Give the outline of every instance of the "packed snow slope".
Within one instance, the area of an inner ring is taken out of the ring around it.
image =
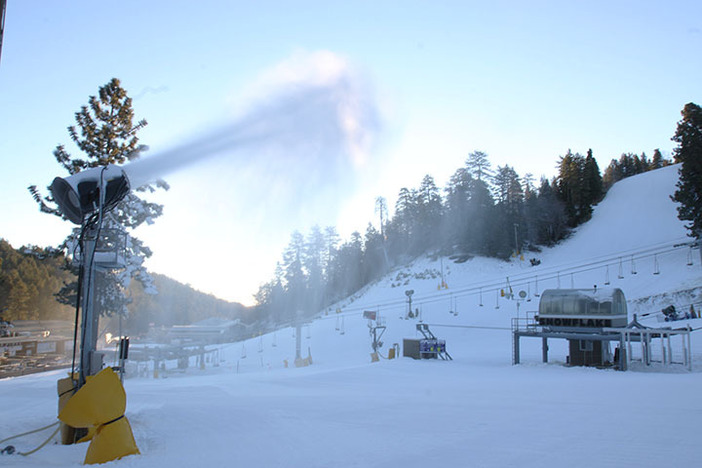
[[[696,466],[702,458],[702,448],[696,437],[702,415],[702,334],[692,333],[693,372],[678,364],[670,366],[633,364],[631,372],[565,367],[566,344],[550,340],[549,363],[541,363],[541,340],[522,339],[522,365],[511,366],[511,321],[537,309],[540,292],[549,287],[621,287],[628,299],[630,319],[634,313],[648,326],[661,326],[659,309],[673,303],[680,309],[700,308],[702,279],[699,251],[692,249],[669,195],[676,189],[677,165],[620,181],[596,208],[592,219],[561,245],[506,262],[476,257],[458,265],[447,259],[422,258],[320,314],[300,328],[304,357],[312,356],[312,366],[294,369],[295,330],[288,328],[244,342],[220,346],[220,360],[202,370],[195,368],[127,379],[128,413],[141,454],[112,462],[108,466],[153,467],[251,466],[262,467],[463,467],[549,467]],[[49,424],[56,416],[56,380],[64,374],[56,372],[0,381],[3,416],[0,420],[0,438]],[[364,310],[377,311],[386,327],[381,354],[385,356],[392,345],[417,336],[416,325],[420,319],[445,341],[454,361],[398,359],[372,363],[368,322],[361,316]],[[28,457],[0,455],[2,465],[30,467],[79,466],[87,447],[51,445]],[[18,450],[28,450],[43,441],[41,433],[15,442]],[[409,309],[405,290],[414,290],[412,307],[421,313],[417,319],[404,319]],[[681,343],[674,342],[674,360],[682,361]],[[674,323],[698,328],[702,319]],[[507,299],[511,290],[515,298],[524,290],[524,300]],[[542,261],[532,268],[530,258]]]

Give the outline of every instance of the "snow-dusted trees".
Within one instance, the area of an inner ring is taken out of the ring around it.
[[[132,102],[118,79],[114,78],[100,88],[97,96],[90,96],[88,104],[75,114],[76,125],[68,127],[70,138],[83,155],[79,157],[72,156],[63,145],[58,145],[53,153],[56,160],[70,175],[85,169],[110,164],[120,164],[139,157],[145,147],[140,144],[136,133],[148,123],[144,119],[135,123]],[[127,269],[102,272],[97,276],[96,300],[100,302],[99,310],[104,314],[125,313],[127,301],[125,290],[132,278],[138,278],[149,290],[152,280],[143,265],[143,259],[151,255],[151,250],[135,237],[129,237],[126,246]],[[132,191],[105,217],[103,228],[108,229],[132,230],[145,222],[150,223],[162,213],[162,206],[146,201],[135,192],[152,192],[157,188],[169,188],[162,180],[154,185],[145,186]],[[43,197],[34,185],[28,188],[43,212],[61,216],[50,195]],[[59,299],[66,303],[75,300],[75,283],[61,291]],[[74,232],[62,245],[64,249],[75,243],[78,233]]]

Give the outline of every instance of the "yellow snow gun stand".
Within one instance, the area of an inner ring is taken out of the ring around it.
[[[97,464],[104,463],[130,455],[140,453],[136,445],[130,424],[125,416],[126,402],[126,394],[117,374],[110,368],[106,368],[92,377],[88,377],[87,383],[74,394],[59,413],[58,418],[69,426],[76,428],[89,428],[88,435],[78,442],[91,440],[84,462],[86,464]]]

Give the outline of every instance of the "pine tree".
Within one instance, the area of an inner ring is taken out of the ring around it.
[[[305,303],[306,309],[310,311],[318,309],[322,302],[324,293],[325,271],[324,257],[326,248],[324,236],[320,227],[316,225],[314,225],[307,237],[305,244],[303,262],[307,275],[307,295]]]
[[[442,242],[444,246],[451,248],[455,247],[464,252],[468,248],[463,243],[463,233],[465,233],[468,227],[468,204],[471,194],[473,181],[472,177],[466,168],[459,168],[451,177],[445,191],[445,196],[446,200],[445,213],[442,225]]]
[[[121,164],[139,157],[146,147],[140,144],[136,133],[148,124],[145,119],[135,123],[132,102],[118,79],[114,78],[100,89],[97,96],[90,96],[88,105],[82,107],[75,115],[76,125],[68,127],[69,137],[83,154],[82,158],[72,156],[63,145],[58,145],[53,154],[57,162],[71,175],[85,169],[112,164]],[[152,287],[153,281],[143,265],[143,260],[151,255],[151,250],[135,237],[129,237],[126,248],[127,268],[121,271],[109,271],[97,275],[96,299],[101,303],[99,309],[105,316],[115,312],[126,313],[127,299],[125,293],[131,279],[136,278],[150,291],[155,292]],[[134,189],[113,210],[106,215],[103,224],[105,230],[131,231],[145,222],[149,223],[162,214],[163,207],[140,198],[135,192],[152,192],[157,188],[168,189],[166,182],[160,181],[155,184]],[[42,196],[36,186],[30,186],[30,190],[41,211],[62,217],[51,196]],[[59,291],[58,300],[63,303],[72,303],[75,299],[75,282]],[[75,244],[80,230],[76,230],[62,245],[63,250]]]
[[[479,151],[475,151],[470,153],[466,161],[466,166],[471,174],[475,179],[489,183],[490,180],[493,174],[491,170],[491,164],[486,153]]]
[[[376,279],[386,272],[383,248],[383,241],[382,236],[378,230],[370,223],[368,223],[365,236],[362,263],[363,267],[362,276],[362,283],[366,284]]]
[[[492,231],[490,230],[491,220],[494,216],[494,202],[487,183],[483,180],[474,180],[470,199],[467,206],[468,227],[464,234],[462,245],[465,245],[468,252],[479,254],[490,254],[491,250],[489,243],[491,237]]]
[[[676,132],[672,140],[680,144],[674,151],[674,159],[676,163],[682,163],[679,173],[680,178],[676,185],[678,189],[671,198],[680,204],[677,208],[679,220],[690,222],[686,226],[690,235],[698,239],[702,238],[702,108],[694,103],[687,103],[681,113],[683,118],[678,124]]]
[[[396,259],[402,256],[409,254],[410,247],[417,232],[417,196],[416,191],[404,187],[399,190],[398,198],[395,205],[395,212],[393,217],[387,228],[387,233],[389,242],[388,249],[391,256]]]
[[[412,253],[418,254],[435,247],[440,243],[440,236],[438,232],[438,227],[440,226],[443,209],[443,204],[439,190],[436,185],[434,179],[429,175],[425,175],[416,194],[416,234],[413,241]]]
[[[578,225],[580,221],[580,215],[579,211],[582,186],[582,174],[583,158],[578,154],[573,154],[569,148],[566,155],[562,157],[559,162],[559,170],[557,190],[558,196],[565,204],[565,208],[568,219],[569,226],[574,227]]]
[[[598,165],[594,157],[591,149],[589,149],[585,160],[583,171],[584,187],[585,193],[584,204],[587,208],[582,208],[589,212],[588,217],[591,213],[591,206],[598,203],[602,199],[603,193],[603,182]]]
[[[307,277],[304,271],[303,261],[305,245],[304,236],[298,231],[293,231],[290,241],[283,255],[283,262],[282,266],[285,285],[285,291],[288,298],[288,306],[285,312],[288,320],[295,319],[299,313],[304,313],[304,303],[306,292]]]
[[[664,159],[659,149],[655,149],[652,159],[649,166],[649,169],[652,170],[658,169],[668,165],[668,161]]]

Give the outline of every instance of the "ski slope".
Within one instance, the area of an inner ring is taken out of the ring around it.
[[[679,306],[702,303],[702,268],[698,251],[681,244],[689,241],[669,196],[676,189],[677,165],[620,181],[594,211],[592,220],[557,247],[506,262],[476,257],[459,265],[447,259],[421,258],[322,313],[300,329],[304,357],[310,352],[314,364],[305,368],[284,367],[295,358],[295,331],[289,328],[244,342],[220,346],[220,362],[201,371],[194,366],[182,373],[170,372],[157,379],[137,376],[124,382],[128,397],[127,414],[142,454],[107,464],[122,467],[182,467],[239,466],[276,467],[423,467],[430,466],[523,467],[551,467],[696,466],[702,458],[702,448],[696,438],[702,413],[702,335],[692,333],[693,372],[681,366],[662,367],[634,364],[631,372],[565,367],[566,344],[550,340],[549,364],[541,364],[541,340],[522,339],[522,365],[511,366],[511,319],[537,309],[539,293],[548,287],[621,287],[629,302],[630,316],[635,313],[648,325],[659,326],[657,310],[671,303]],[[53,372],[0,381],[3,416],[0,420],[0,438],[51,423],[57,412],[56,381],[63,373]],[[371,363],[368,321],[362,318],[363,310],[376,310],[387,327],[382,354],[404,338],[415,338],[417,320],[427,323],[438,337],[446,340],[453,361],[398,359]],[[28,457],[0,455],[2,466],[45,467],[79,466],[87,447],[51,445]],[[32,449],[44,439],[37,433],[13,444],[20,450]],[[406,320],[408,289],[414,289],[413,307],[420,310],[420,319]],[[526,292],[524,301],[507,300],[500,291]],[[702,327],[700,319],[675,324]],[[530,257],[541,259],[541,265],[530,267]],[[438,289],[442,276],[449,289]]]

